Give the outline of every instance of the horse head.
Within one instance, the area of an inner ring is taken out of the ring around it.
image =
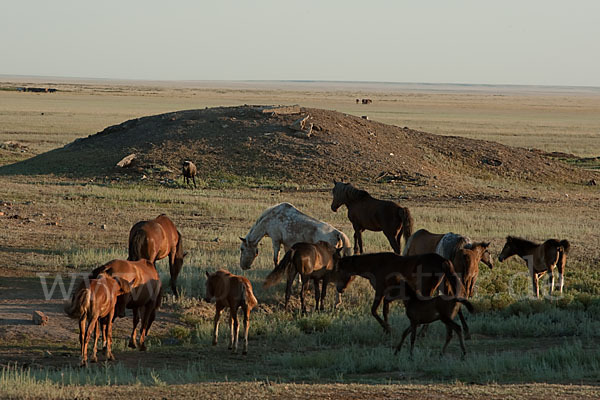
[[[240,251],[240,266],[242,270],[246,270],[250,269],[251,265],[258,254],[258,249],[257,245],[250,242],[245,238],[240,238],[241,242]]]
[[[353,275],[343,269],[342,267],[344,263],[344,257],[342,255],[343,248],[338,248],[333,254],[334,268],[333,277],[335,281],[337,290],[340,294],[344,292],[350,283],[353,279]]]
[[[489,248],[490,242],[486,242],[481,244],[481,245],[484,250],[481,257],[481,261],[491,269],[493,269],[493,262],[492,257],[489,251]]]
[[[342,182],[337,182],[334,178],[333,183],[334,181],[334,186],[332,190],[332,194],[333,198],[331,206],[331,210],[336,213],[340,206],[344,204],[341,198],[341,189],[345,184]]]
[[[513,246],[513,239],[511,236],[507,236],[506,241],[506,243],[498,257],[499,262],[502,262],[513,255],[517,253]]]

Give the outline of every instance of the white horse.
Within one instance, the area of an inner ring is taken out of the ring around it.
[[[286,252],[295,244],[300,242],[313,243],[324,241],[336,248],[342,248],[344,257],[351,255],[351,245],[347,236],[327,223],[317,220],[301,212],[290,203],[285,202],[276,205],[265,210],[252,227],[244,239],[240,237],[241,244],[240,267],[244,270],[248,270],[258,254],[258,244],[266,235],[271,238],[274,252],[273,260],[277,267],[280,248],[282,243]]]

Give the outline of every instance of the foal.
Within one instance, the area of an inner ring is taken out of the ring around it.
[[[301,305],[302,313],[306,313],[304,295],[312,278],[314,283],[316,304],[315,309],[323,310],[326,291],[334,266],[333,254],[336,250],[329,243],[321,241],[315,244],[309,243],[296,243],[292,247],[285,255],[277,266],[267,277],[263,286],[269,288],[278,282],[287,270],[287,279],[284,308],[287,309],[288,304],[292,289],[293,282],[297,275],[300,274],[302,285],[300,293]],[[322,281],[322,290],[321,295],[319,292],[319,281]],[[337,297],[336,306],[340,301],[338,292]]]
[[[217,345],[219,320],[222,311],[225,307],[229,307],[230,311],[230,325],[231,335],[229,349],[237,352],[238,343],[239,327],[237,311],[241,307],[244,314],[244,344],[243,355],[246,355],[248,350],[248,340],[249,318],[251,311],[258,303],[253,293],[250,281],[245,277],[234,275],[225,270],[220,270],[211,275],[207,270],[206,292],[205,301],[210,302],[214,297],[216,300],[216,313],[214,318],[213,345]]]
[[[102,324],[102,330],[106,343],[106,355],[108,360],[115,360],[112,351],[112,323],[118,296],[127,294],[131,292],[131,288],[127,280],[102,274],[96,279],[89,280],[89,287],[84,282],[80,285],[78,290],[73,294],[70,304],[65,305],[64,312],[72,318],[79,318],[79,324],[80,332],[79,339],[81,347],[81,366],[87,366],[87,355],[88,345],[92,331],[95,331],[95,336],[92,354],[92,362],[97,362],[97,343]]]
[[[467,300],[461,297],[455,297],[439,296],[426,298],[414,291],[410,285],[405,282],[403,286],[405,296],[404,301],[407,316],[410,321],[410,326],[404,331],[400,343],[396,346],[395,355],[400,351],[403,343],[410,331],[411,339],[410,357],[412,357],[415,343],[417,327],[422,324],[428,324],[435,321],[440,320],[445,324],[447,333],[445,343],[442,350],[443,355],[453,335],[453,330],[457,333],[460,341],[460,345],[463,353],[463,358],[466,354],[466,350],[461,328],[458,324],[453,321],[460,309],[461,304],[464,304],[472,314],[474,309],[471,303]]]
[[[570,244],[568,240],[547,239],[544,243],[540,244],[517,237],[511,236],[507,236],[505,245],[501,253],[498,258],[500,262],[516,254],[526,261],[532,280],[533,294],[539,299],[539,278],[548,272],[549,295],[551,295],[555,285],[553,271],[553,267],[557,266],[559,277],[559,290],[562,295],[564,283],[564,271],[567,255],[570,248]]]

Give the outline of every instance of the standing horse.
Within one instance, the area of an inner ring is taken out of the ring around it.
[[[412,358],[415,343],[417,327],[422,324],[428,324],[435,321],[440,320],[445,324],[447,333],[445,343],[440,353],[444,354],[449,343],[452,338],[454,330],[458,334],[461,348],[463,353],[463,358],[466,354],[466,350],[463,338],[461,327],[453,321],[460,309],[462,303],[466,306],[469,312],[473,313],[474,309],[472,305],[467,299],[460,297],[456,297],[436,296],[432,298],[423,299],[421,295],[414,291],[409,284],[404,283],[404,293],[405,297],[404,302],[406,314],[410,321],[410,326],[403,333],[401,340],[395,349],[395,355],[399,352],[409,332],[411,333],[411,340],[410,355]]]
[[[370,312],[388,334],[391,330],[388,322],[389,306],[390,302],[397,299],[403,294],[398,291],[405,281],[425,296],[432,296],[443,281],[448,291],[455,295],[460,293],[464,290],[463,286],[450,261],[434,253],[415,256],[400,256],[390,252],[349,256],[340,258],[338,251],[333,255],[336,262],[334,273],[338,292],[343,293],[351,279],[355,274],[367,279],[375,290],[375,296]],[[377,310],[383,299],[383,320],[379,317]]]
[[[452,261],[456,273],[460,276],[468,294],[467,298],[471,297],[474,291],[474,285],[478,275],[479,270],[478,266],[479,262],[484,262],[491,270],[493,267],[493,261],[488,249],[490,243],[472,243],[471,238],[450,232],[440,234],[432,233],[425,229],[420,229],[413,234],[408,240],[403,251],[403,255],[408,256],[431,253],[436,253],[449,260]],[[469,329],[461,309],[458,314],[467,339],[470,339]],[[425,333],[426,325],[421,333]]]
[[[179,296],[176,287],[176,281],[182,267],[184,258],[187,254],[183,252],[182,243],[182,236],[176,228],[174,224],[165,214],[161,214],[156,218],[152,220],[138,222],[131,228],[129,236],[129,252],[128,261],[134,261],[145,259],[154,264],[158,260],[169,257],[170,277],[171,275],[170,285],[175,296]]]
[[[258,244],[266,235],[271,238],[273,246],[273,257],[274,265],[278,266],[279,252],[282,243],[286,252],[296,243],[302,242],[313,243],[324,241],[336,248],[342,248],[345,255],[350,255],[350,241],[346,235],[329,224],[315,219],[303,213],[290,204],[285,202],[266,209],[251,228],[245,238],[240,238],[241,242],[240,268],[247,271],[258,254]]]
[[[306,309],[304,299],[304,294],[308,287],[311,278],[314,283],[315,297],[316,303],[315,310],[323,310],[326,291],[334,265],[333,254],[336,250],[332,246],[325,242],[321,241],[316,244],[308,243],[296,243],[286,253],[281,261],[271,273],[267,276],[263,286],[269,288],[278,282],[287,270],[287,280],[285,298],[285,310],[287,308],[292,289],[292,285],[296,276],[300,273],[302,285],[300,293],[301,305],[302,313],[306,313]],[[322,281],[322,292],[319,294],[319,281]],[[335,305],[339,304],[339,294]]]
[[[401,254],[401,239],[404,235],[405,241],[411,236],[413,221],[409,210],[391,201],[381,200],[373,198],[368,192],[354,188],[350,183],[336,182],[334,179],[334,187],[332,191],[333,198],[331,206],[332,211],[336,212],[341,205],[346,205],[348,212],[348,217],[354,228],[354,254],[363,254],[362,232],[365,230],[382,231],[396,254]]]
[[[258,303],[253,293],[251,283],[247,278],[232,274],[228,271],[224,270],[220,270],[212,274],[206,271],[206,290],[205,301],[210,302],[214,297],[216,300],[216,313],[214,318],[213,345],[217,345],[219,320],[222,311],[225,307],[229,307],[230,313],[230,327],[231,335],[229,349],[237,353],[239,330],[239,326],[237,313],[240,306],[243,312],[244,330],[244,344],[243,355],[246,355],[248,350],[248,340],[249,318],[251,311]]]
[[[533,295],[539,298],[539,278],[548,272],[549,295],[551,296],[555,285],[553,271],[553,267],[557,266],[559,277],[558,287],[562,295],[564,283],[564,271],[567,255],[570,248],[570,244],[568,240],[549,239],[541,244],[517,237],[511,236],[507,236],[505,245],[498,259],[502,262],[515,254],[525,260],[532,278]]]
[[[124,302],[127,308],[133,309],[133,328],[129,344],[129,347],[136,348],[137,326],[141,319],[139,346],[140,351],[146,351],[145,338],[155,318],[156,312],[160,305],[162,296],[162,287],[160,279],[153,263],[144,259],[136,261],[113,260],[108,263],[97,268],[91,273],[90,278],[97,278],[100,274],[104,274],[114,277],[127,280],[131,287],[131,293],[126,296],[120,296],[118,302]]]

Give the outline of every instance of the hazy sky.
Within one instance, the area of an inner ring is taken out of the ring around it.
[[[600,0],[561,1],[549,0],[415,0],[411,1],[345,0],[290,1],[282,0],[214,0],[208,1],[100,0],[0,0],[0,74],[168,80],[332,80],[514,84],[577,85],[600,86]]]

